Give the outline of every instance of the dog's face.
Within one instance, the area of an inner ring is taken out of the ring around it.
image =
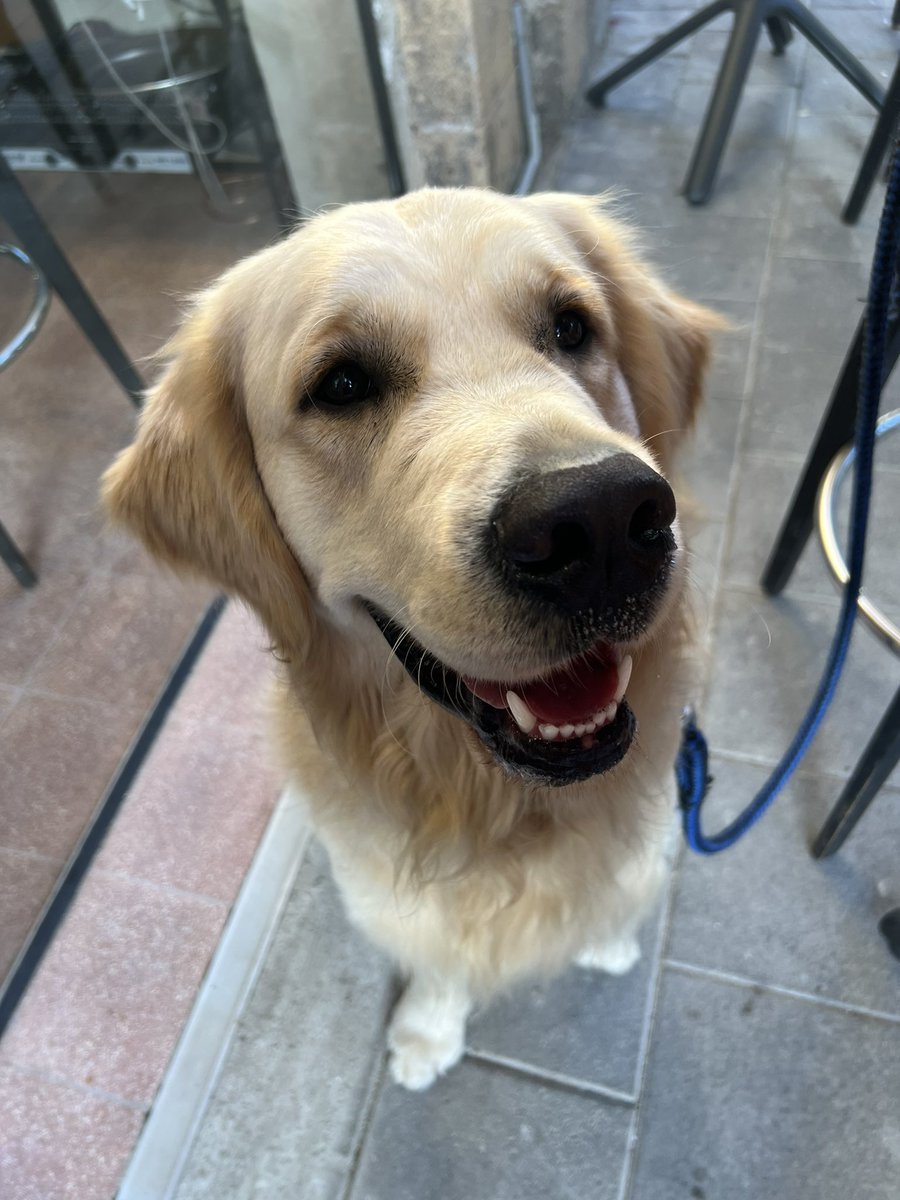
[[[107,501],[163,558],[200,568],[256,605],[280,642],[297,642],[296,626],[320,621],[365,646],[375,673],[393,651],[425,694],[469,723],[500,764],[535,781],[560,785],[613,767],[629,749],[635,723],[625,695],[633,654],[660,629],[681,587],[682,565],[675,502],[664,472],[670,447],[691,423],[699,395],[713,315],[670,294],[635,258],[621,229],[587,200],[554,195],[521,200],[465,190],[418,192],[394,202],[350,206],[311,221],[285,242],[238,266],[204,297],[176,340],[173,361],[147,403],[138,439],[107,474]]]

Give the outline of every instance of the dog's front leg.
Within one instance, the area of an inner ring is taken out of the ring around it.
[[[413,974],[393,1014],[388,1031],[388,1045],[391,1052],[390,1064],[392,1076],[396,1082],[412,1090],[424,1090],[459,1060],[464,1050],[466,1020],[472,1006],[468,989],[463,981],[429,974]]]

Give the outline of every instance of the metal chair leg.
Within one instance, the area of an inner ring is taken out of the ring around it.
[[[858,385],[863,353],[864,318],[858,326],[810,452],[762,576],[762,586],[769,595],[779,594],[788,581],[812,532],[816,499],[821,480],[835,454],[852,439],[856,420]],[[900,319],[895,317],[891,324],[885,361],[885,379],[889,376],[900,355]]]
[[[874,107],[880,108],[884,100],[884,90],[875,78],[862,64],[808,8],[797,0],[779,0],[779,15],[788,20]]]
[[[781,56],[786,48],[793,39],[793,31],[789,22],[783,17],[779,15],[774,15],[767,18],[765,22],[772,46],[772,51],[775,56]]]
[[[696,145],[683,190],[689,203],[697,206],[706,202],[712,189],[724,146],[734,120],[744,83],[757,45],[765,7],[765,0],[758,3],[745,3],[737,9],[728,45],[710,101],[700,136]]]
[[[136,406],[141,404],[143,383],[112,331],[99,311],[2,155],[0,153],[0,213],[68,308],[86,336]]]
[[[857,221],[870,193],[871,188],[895,131],[900,123],[900,63],[899,61],[886,93],[883,106],[869,141],[849,196],[841,216],[844,223],[853,224]]]
[[[870,804],[878,791],[900,759],[900,689],[898,689],[873,736],[870,740],[815,841],[812,848],[812,855],[818,859],[829,856],[839,849]]]
[[[13,575],[23,587],[28,588],[35,586],[38,581],[36,575],[2,524],[0,522],[0,557]]]
[[[607,92],[660,57],[673,47],[725,12],[730,11],[734,6],[734,0],[714,0],[714,2],[680,23],[671,30],[607,75],[593,83],[586,92],[586,99],[597,107],[602,105]]]

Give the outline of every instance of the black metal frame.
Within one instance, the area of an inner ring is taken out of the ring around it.
[[[816,16],[797,0],[716,0],[590,86],[585,96],[593,104],[601,106],[608,92],[710,22],[726,12],[733,12],[734,20],[729,41],[687,175],[683,190],[689,203],[696,205],[705,203],[712,191],[721,158],[736,112],[746,78],[763,26],[767,29],[775,54],[782,54],[792,37],[792,29],[797,29],[876,109],[881,107],[885,94],[877,81]]]
[[[769,595],[778,595],[786,585],[813,531],[816,500],[821,481],[834,457],[853,439],[858,403],[859,378],[862,363],[865,322],[865,317],[859,323],[849,350],[762,576],[762,586]],[[900,694],[898,690],[850,776],[812,846],[812,854],[817,859],[829,856],[840,848],[900,759]],[[900,314],[894,312],[889,322],[884,372],[886,382],[900,356]]]
[[[887,89],[882,107],[862,160],[855,180],[841,216],[846,224],[855,224],[869,195],[871,188],[891,141],[892,137],[900,122],[900,60],[896,68]]]

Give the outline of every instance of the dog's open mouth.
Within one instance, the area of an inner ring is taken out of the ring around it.
[[[625,756],[635,735],[636,720],[624,697],[631,674],[631,659],[609,643],[597,642],[588,651],[533,681],[514,684],[462,677],[408,637],[405,632],[370,605],[367,609],[412,679],[429,698],[469,723],[500,764],[536,783],[563,786],[609,770]]]

